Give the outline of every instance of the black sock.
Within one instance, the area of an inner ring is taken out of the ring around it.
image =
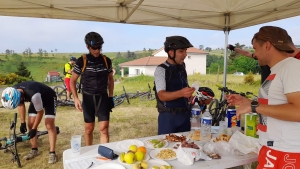
[[[50,151],[49,154],[55,154],[55,151]]]
[[[32,150],[38,150],[38,148],[32,148]]]

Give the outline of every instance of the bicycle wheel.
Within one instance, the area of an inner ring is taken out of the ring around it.
[[[52,89],[55,91],[55,92],[57,96],[57,99],[62,100],[67,100],[67,96],[66,89],[64,87],[60,86],[57,86]]]
[[[150,93],[149,95],[149,93],[141,96],[140,95],[140,100],[143,101],[150,101],[155,99],[155,95]]]
[[[219,106],[219,101],[217,99],[213,99],[210,103],[208,107],[208,109],[212,116],[212,125],[213,127],[216,123],[216,121],[219,116],[219,109],[220,111]]]
[[[115,97],[117,98],[114,98],[114,105],[117,106],[124,102],[124,98],[119,97]]]

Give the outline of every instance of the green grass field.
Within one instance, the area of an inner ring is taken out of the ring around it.
[[[154,101],[143,102],[138,99],[131,99],[131,104],[123,103],[119,106],[113,109],[111,115],[109,133],[111,142],[123,140],[156,135],[157,133],[157,120],[158,114],[155,106],[156,102]],[[63,151],[70,148],[70,140],[72,135],[83,135],[84,131],[84,125],[82,113],[71,107],[58,107],[57,110],[56,125],[60,127],[61,133],[57,136],[56,152],[59,158],[59,162],[52,165],[48,165],[48,151],[49,145],[47,136],[43,136],[38,139],[39,150],[41,154],[34,159],[29,161],[23,160],[22,157],[30,151],[30,145],[29,140],[18,144],[19,154],[21,155],[21,162],[24,169],[31,169],[35,168],[48,169],[63,169],[62,156]],[[148,90],[148,82],[153,88],[153,82],[154,78],[149,76],[138,76],[140,77],[126,78],[121,82],[115,85],[115,94],[120,94],[124,92],[122,86],[125,86],[127,92],[146,91]],[[223,76],[211,75],[194,75],[188,77],[190,85],[195,82],[200,83],[200,86],[207,86],[212,88],[215,93],[217,98],[219,98],[220,94],[215,84],[222,84],[222,80]],[[227,87],[228,87],[240,92],[244,92],[249,91],[254,93],[258,93],[259,86],[255,85],[247,85],[243,84],[243,77],[238,76],[228,75],[227,80]],[[18,110],[12,110],[0,109],[1,118],[0,119],[0,137],[8,136],[9,130],[9,122],[13,117],[13,113]],[[0,153],[0,168],[6,168],[17,169],[16,164],[12,164],[10,161],[11,155],[1,152]],[[94,134],[94,144],[99,144],[99,132],[96,127]],[[43,119],[39,126],[38,130],[45,130],[44,121]],[[17,131],[19,131],[20,122],[17,122]],[[83,138],[82,142],[82,146],[86,145]],[[260,77],[256,75],[255,78],[257,81]]]

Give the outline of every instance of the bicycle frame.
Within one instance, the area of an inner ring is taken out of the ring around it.
[[[212,124],[213,126],[217,126],[219,125],[219,121],[225,120],[226,115],[226,111],[228,107],[229,104],[226,99],[224,95],[225,94],[238,94],[244,97],[248,97],[249,94],[253,94],[252,95],[254,94],[250,92],[246,92],[246,94],[242,92],[237,92],[233,90],[226,88],[228,87],[224,87],[217,85],[216,85],[221,92],[220,100],[216,99],[213,99],[209,105],[208,108],[211,113],[212,117]]]
[[[117,106],[124,102],[125,97],[127,99],[127,103],[130,104],[129,98],[128,93],[127,95],[124,85],[123,88],[124,93],[118,96],[114,96],[113,98],[114,100],[115,106]]]

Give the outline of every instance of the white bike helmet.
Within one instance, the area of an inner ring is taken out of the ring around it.
[[[15,109],[20,103],[21,96],[21,92],[16,89],[12,87],[10,87],[6,88],[2,93],[1,100],[3,106],[8,109]]]

